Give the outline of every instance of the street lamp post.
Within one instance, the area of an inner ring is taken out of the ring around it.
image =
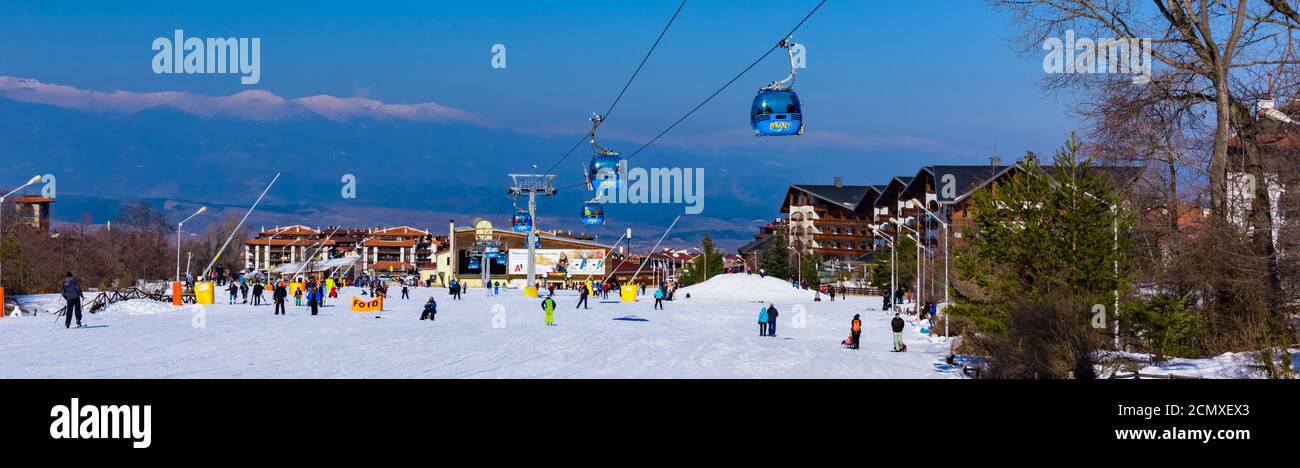
[[[950,244],[949,246],[950,231],[950,227],[948,223],[930,211],[917,199],[911,199],[912,206],[920,209],[926,214],[940,224],[944,231],[944,272],[945,278],[943,307],[941,309],[949,304],[950,275],[949,268]],[[948,337],[948,326],[947,313],[943,314],[945,331],[944,336]]]
[[[796,272],[797,273],[796,280],[801,288],[802,286],[802,252],[795,249],[793,247],[787,246],[787,249],[796,254],[797,261]]]
[[[206,211],[206,207],[201,207],[194,213],[182,221],[178,223],[177,234],[176,232],[177,240],[176,273],[176,282],[180,282],[180,257],[181,251],[182,231],[184,223],[198,215],[203,213]]]
[[[890,287],[887,293],[891,298],[895,289],[895,281],[896,275],[895,271],[896,263],[896,251],[894,238],[885,234],[874,225],[869,225],[875,234],[876,235],[884,239],[890,247],[891,255],[890,266],[891,270],[890,275]]]
[[[42,179],[42,176],[36,175],[21,186],[0,197],[0,242],[3,242],[3,231],[2,227],[3,217],[3,203],[6,198],[21,190],[38,182]],[[3,301],[3,289],[2,274],[0,274],[0,301]],[[2,273],[2,266],[3,262],[0,262],[0,273]]]
[[[916,239],[921,238],[921,234],[916,230],[906,226],[902,221],[896,218],[890,218],[890,221],[903,229],[906,229],[917,236],[912,238],[913,240],[917,240],[917,274],[915,286],[915,303],[919,305],[921,303],[922,297],[921,285],[923,281],[923,277],[921,251],[920,241]]]

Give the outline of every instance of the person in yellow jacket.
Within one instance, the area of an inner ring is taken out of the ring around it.
[[[545,322],[547,326],[554,326],[554,311],[556,307],[556,304],[552,297],[548,296],[542,301],[541,305],[545,312]]]

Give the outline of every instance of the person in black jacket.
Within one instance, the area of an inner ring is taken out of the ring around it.
[[[891,322],[891,326],[893,333],[893,337],[894,351],[902,351],[906,349],[902,339],[902,332],[905,326],[905,322],[897,312]]]
[[[79,281],[71,272],[68,272],[62,284],[62,295],[68,304],[65,310],[65,328],[70,328],[74,312],[75,314],[78,327],[81,327],[82,313],[81,302],[83,294]]]
[[[259,282],[255,282],[252,289],[253,299],[253,306],[260,306],[262,299],[262,295],[264,291],[264,286]]]
[[[431,296],[424,306],[424,308],[420,320],[424,320],[427,319],[434,322],[437,311],[436,310],[437,305],[435,299]]]
[[[275,286],[273,293],[273,301],[276,315],[285,315],[285,304],[288,294],[285,285],[281,282]]]
[[[768,330],[769,336],[774,337],[776,336],[776,325],[778,314],[777,308],[771,302],[768,307]]]

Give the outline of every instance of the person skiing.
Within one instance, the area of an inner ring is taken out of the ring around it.
[[[498,281],[494,281],[493,284],[492,290],[494,296],[499,295],[500,282]]]
[[[585,309],[588,309],[588,296],[589,290],[586,287],[580,288],[580,297],[578,303],[575,307],[575,309],[580,306]]]
[[[229,293],[229,298],[228,305],[233,305],[238,298],[239,288],[237,284],[231,281],[227,289]]]
[[[663,310],[663,303],[664,293],[662,289],[656,289],[654,295],[655,300],[654,305],[654,309]]]
[[[242,281],[239,284],[239,289],[242,300],[242,304],[248,304],[248,298],[249,288],[246,282]]]
[[[776,307],[770,303],[768,307],[768,330],[769,336],[776,337],[776,328],[777,318],[779,314]]]
[[[835,302],[836,292],[836,287],[832,286],[828,289],[828,293],[831,302]]]
[[[431,296],[424,306],[424,308],[420,320],[424,320],[427,319],[434,322],[437,311],[436,309],[437,305],[435,299]]]
[[[893,333],[893,344],[895,352],[905,351],[906,347],[902,338],[902,332],[904,329],[905,323],[898,312],[891,322],[891,326]]]
[[[298,307],[302,306],[302,302],[301,302],[303,294],[302,288],[294,288],[295,305]]]
[[[262,299],[262,295],[264,291],[264,287],[261,282],[255,282],[252,289],[253,299],[253,306],[260,306]]]
[[[544,298],[541,304],[542,307],[545,312],[545,322],[547,326],[554,326],[554,311],[556,307],[556,303],[552,297],[549,296]]]
[[[767,336],[767,327],[769,319],[768,314],[768,308],[765,306],[760,309],[758,317],[758,323],[760,331],[760,336]]]
[[[765,268],[760,268],[759,270],[760,278],[765,278],[766,276],[766,272]]]
[[[408,287],[404,282],[402,287],[401,294],[401,298],[404,299],[409,299],[409,289]]]
[[[82,311],[81,302],[83,294],[79,280],[69,271],[62,283],[62,296],[67,303],[65,310],[65,328],[70,328],[74,313],[78,327],[82,327]]]
[[[859,314],[855,314],[851,323],[851,338],[850,349],[859,349],[861,332],[861,322]]]

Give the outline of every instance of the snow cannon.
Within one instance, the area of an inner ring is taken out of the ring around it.
[[[637,294],[637,286],[632,284],[627,284],[620,286],[620,297],[622,302],[635,302]]]
[[[525,297],[538,297],[538,290],[536,286],[529,286],[524,288],[523,292]]]
[[[209,281],[205,282],[196,282],[194,289],[195,289],[196,303],[200,305],[211,305],[215,303],[215,286],[213,282]]]

